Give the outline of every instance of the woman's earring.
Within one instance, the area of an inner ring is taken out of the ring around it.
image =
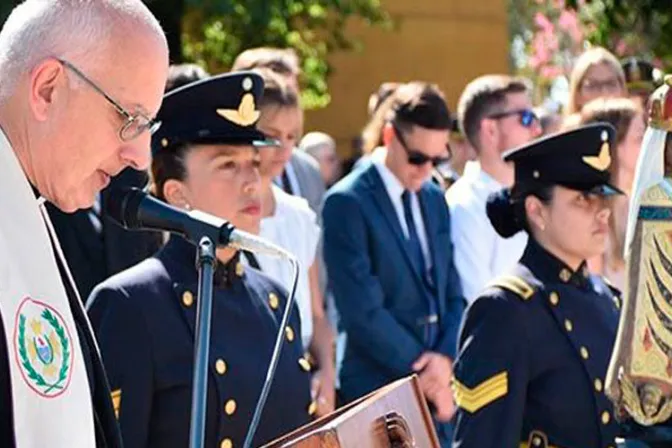
[[[184,206],[186,210],[191,210],[191,206],[187,203],[186,202]]]

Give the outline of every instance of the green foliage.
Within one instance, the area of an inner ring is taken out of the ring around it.
[[[585,8],[580,7],[589,30],[588,38],[591,43],[609,48],[619,57],[632,56],[638,56],[656,60],[666,70],[672,69],[672,7],[670,0],[593,0],[588,2]],[[568,7],[576,7],[577,0],[568,0]]]
[[[347,36],[346,27],[350,19],[358,19],[369,25],[390,26],[390,18],[380,5],[380,0],[186,0],[186,13],[183,19],[182,48],[184,59],[201,64],[214,74],[229,69],[237,54],[247,49],[262,46],[294,48],[302,61],[303,104],[308,109],[325,107],[330,101],[327,83],[327,78],[331,70],[327,57],[332,51],[357,49],[360,43]]]

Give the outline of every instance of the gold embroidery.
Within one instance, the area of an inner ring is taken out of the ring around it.
[[[117,389],[117,390],[111,392],[111,397],[114,410],[115,416],[118,420],[119,416],[119,415],[121,400],[121,389]]]
[[[477,386],[471,389],[462,384],[456,379],[453,380],[453,386],[455,401],[457,405],[468,412],[473,413],[497,400],[508,393],[508,372],[504,371],[486,380]]]
[[[246,93],[242,98],[237,110],[229,109],[216,109],[217,114],[230,121],[240,126],[248,126],[254,124],[258,119],[261,113],[256,109],[254,97],[251,93]]]
[[[608,142],[604,142],[601,147],[600,152],[598,156],[584,156],[582,159],[584,163],[593,168],[599,171],[604,171],[609,167],[611,163],[610,148]]]
[[[521,278],[516,276],[504,276],[494,280],[494,281],[489,284],[490,287],[498,287],[512,292],[519,296],[524,300],[531,298],[534,293],[534,288]]]

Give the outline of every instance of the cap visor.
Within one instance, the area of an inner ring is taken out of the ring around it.
[[[257,148],[273,147],[277,147],[281,145],[281,143],[276,139],[264,138],[260,138],[262,139],[254,140],[252,143],[253,146]]]
[[[607,183],[601,184],[587,184],[565,183],[560,183],[558,184],[573,190],[580,191],[601,196],[625,195],[625,193],[621,190]]]
[[[609,184],[604,184],[593,187],[589,192],[602,196],[625,195],[623,191]]]

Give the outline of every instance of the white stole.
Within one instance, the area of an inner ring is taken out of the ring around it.
[[[96,446],[91,394],[77,331],[64,286],[61,280],[47,230],[38,206],[38,202],[4,133],[0,129],[0,313],[5,329],[5,341],[9,358],[13,403],[2,403],[1,406],[13,406],[14,429],[16,446],[22,448],[66,447],[71,448],[91,448]]]

